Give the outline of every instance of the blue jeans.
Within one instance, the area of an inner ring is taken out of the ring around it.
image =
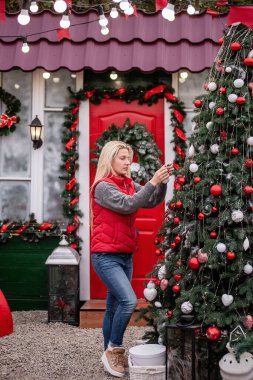
[[[92,263],[95,271],[106,286],[107,291],[106,309],[103,322],[104,347],[106,351],[108,344],[118,347],[122,346],[123,338],[126,329],[132,314],[137,304],[137,298],[131,285],[131,281],[133,268],[133,261],[132,254],[116,253],[92,253]]]

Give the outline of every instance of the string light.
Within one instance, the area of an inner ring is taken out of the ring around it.
[[[134,9],[131,3],[129,6],[124,12],[126,15],[132,15],[134,13]]]
[[[115,18],[114,19],[118,17],[119,14],[116,7],[112,7],[110,14],[111,18]]]
[[[163,8],[162,12],[162,16],[169,21],[174,21],[175,19],[175,5],[171,3],[168,3],[166,7],[164,8]]]
[[[66,11],[67,7],[67,3],[63,0],[55,0],[54,5],[54,10],[58,13],[62,13]]]
[[[108,21],[104,14],[103,9],[103,7],[101,6],[98,7],[99,19],[99,23],[101,27],[102,25],[102,27],[107,25],[108,23]]]
[[[27,25],[30,21],[30,17],[28,13],[28,10],[26,9],[21,9],[21,11],[17,18],[17,20],[19,24],[25,26],[23,25]]]
[[[130,6],[129,1],[127,0],[121,0],[120,5],[121,10],[126,11]]]
[[[47,80],[48,79],[49,79],[51,75],[50,74],[49,72],[43,72],[42,77],[43,75],[43,78]]]
[[[30,7],[30,11],[33,13],[39,12],[38,11],[39,8],[36,1],[31,1]]]
[[[120,1],[122,0],[113,0],[113,2],[118,3],[122,2]]]
[[[110,77],[112,80],[116,80],[118,76],[116,72],[114,71],[113,70],[110,74]]]
[[[106,26],[102,26],[101,30],[101,34],[106,35],[108,35],[109,31],[109,28]]]
[[[21,49],[23,53],[28,53],[30,50],[29,46],[27,42],[27,38],[24,37],[23,40],[23,44]]]
[[[66,15],[63,15],[61,20],[60,23],[61,28],[66,29],[70,27],[70,23],[69,16],[65,14]]]
[[[190,0],[189,0],[189,4],[187,8],[187,12],[190,16],[191,15],[195,14],[195,9]]]

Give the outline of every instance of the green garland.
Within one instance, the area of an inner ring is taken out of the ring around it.
[[[138,183],[142,182],[146,182],[151,179],[155,172],[161,165],[159,158],[159,156],[162,152],[158,148],[153,137],[143,124],[137,123],[131,125],[128,118],[121,129],[114,124],[113,124],[97,139],[96,143],[97,149],[92,152],[99,157],[103,146],[109,141],[116,140],[123,141],[130,145],[137,154],[138,158],[138,162],[131,164],[131,172],[133,180]],[[98,163],[98,158],[90,160],[96,164]]]
[[[186,138],[183,126],[184,118],[186,114],[184,110],[184,104],[173,95],[174,89],[170,86],[164,84],[160,84],[154,87],[124,87],[116,90],[112,89],[95,89],[86,87],[74,93],[69,87],[70,97],[70,102],[69,107],[64,110],[66,111],[62,141],[64,145],[64,150],[62,153],[62,159],[63,163],[62,168],[66,173],[60,177],[66,182],[62,197],[64,199],[63,208],[64,215],[69,221],[66,231],[71,247],[80,250],[80,244],[81,240],[77,233],[78,228],[80,223],[79,218],[82,214],[79,208],[79,185],[76,178],[76,172],[78,168],[78,161],[79,155],[77,146],[79,134],[78,127],[80,102],[88,100],[94,104],[100,104],[103,99],[119,99],[124,100],[127,104],[137,99],[139,104],[146,104],[150,106],[162,98],[166,98],[170,103],[171,115],[171,123],[173,130],[173,138],[175,154],[174,169],[177,170],[182,167],[186,156],[185,152],[186,146]]]
[[[6,136],[15,131],[16,127],[16,124],[19,123],[20,119],[16,115],[20,112],[21,106],[21,102],[13,95],[7,92],[1,87],[0,88],[0,99],[6,106],[6,111],[0,115],[0,136],[6,135],[4,136]]]

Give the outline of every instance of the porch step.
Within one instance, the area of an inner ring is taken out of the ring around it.
[[[101,328],[102,326],[103,319],[106,306],[106,300],[94,299],[88,301],[81,307],[80,312],[80,323],[79,328]],[[137,306],[131,318],[129,325],[132,326],[146,326],[147,322],[143,319],[142,319],[137,322],[135,320],[139,313],[139,309],[147,307],[149,303],[144,299],[139,299]]]

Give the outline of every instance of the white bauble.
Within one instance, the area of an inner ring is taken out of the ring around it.
[[[212,127],[213,125],[213,122],[209,121],[208,123],[207,121],[206,127],[209,131]]]
[[[232,303],[234,298],[233,297],[232,295],[224,294],[223,294],[221,298],[223,305],[227,307],[228,306]]]
[[[189,157],[193,157],[195,154],[195,150],[193,145],[191,145],[188,152]]]
[[[188,301],[184,302],[183,302],[181,306],[181,309],[182,313],[186,314],[190,314],[193,310],[193,305]]]
[[[151,289],[155,288],[155,283],[151,280],[150,280],[147,285],[148,290],[149,289]]]
[[[235,80],[234,80],[233,84],[235,88],[239,88],[243,87],[244,83],[245,82],[241,79],[239,78]]]
[[[228,67],[225,68],[225,72],[227,73],[231,73],[232,72],[232,68],[228,66]]]
[[[140,170],[140,166],[139,163],[137,163],[133,162],[130,167],[132,173],[133,172],[138,172]]]
[[[163,267],[162,265],[158,271],[158,279],[161,280],[166,276],[166,267],[164,264]]]
[[[228,97],[228,101],[232,103],[235,103],[238,97],[237,95],[232,93],[233,94],[229,94]]]
[[[198,150],[202,155],[205,151],[205,147],[206,146],[202,145],[200,146],[199,146]]]
[[[247,140],[247,144],[251,146],[253,146],[253,138],[251,135]]]
[[[217,251],[221,253],[225,252],[226,250],[226,245],[223,243],[218,243],[216,247]]]
[[[251,274],[253,271],[253,269],[252,264],[251,266],[248,262],[244,267],[243,269],[245,274]]]
[[[157,290],[155,288],[155,283],[154,285],[153,281],[151,281],[147,284],[147,288],[145,288],[143,293],[145,298],[149,301],[153,301],[156,298],[157,294]]]
[[[234,210],[231,215],[232,220],[237,223],[241,222],[243,220],[244,216],[243,217],[243,212],[239,210]]]
[[[207,87],[209,89],[207,90],[214,91],[217,89],[217,84],[214,82],[210,82]]]
[[[162,306],[162,304],[158,301],[157,300],[154,304],[157,308],[161,308]]]
[[[193,173],[197,172],[199,167],[198,166],[197,164],[194,163],[190,164],[189,169],[192,173]]]
[[[219,145],[217,144],[213,144],[210,148],[210,149],[213,154],[217,154],[219,151]]]
[[[249,59],[250,58],[253,58],[253,50],[251,50],[248,54]]]
[[[243,243],[243,249],[246,251],[249,247],[250,246],[249,239],[246,237]]]
[[[209,109],[213,109],[215,107],[216,103],[214,102],[210,102],[209,105]]]

